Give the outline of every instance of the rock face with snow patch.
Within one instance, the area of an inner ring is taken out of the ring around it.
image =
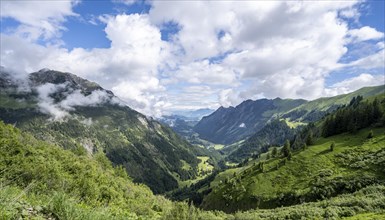
[[[230,144],[246,138],[259,130],[275,115],[277,115],[282,112],[285,112],[306,102],[307,101],[299,99],[297,100],[290,100],[288,99],[284,100],[277,98],[273,100],[263,99],[254,101],[250,100],[245,101],[235,107],[229,107],[227,108],[221,107],[210,115],[202,118],[194,128],[194,131],[198,133],[201,138],[215,143],[224,144]]]

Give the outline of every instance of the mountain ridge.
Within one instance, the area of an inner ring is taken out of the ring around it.
[[[114,165],[122,165],[135,182],[145,183],[156,193],[161,193],[178,187],[178,182],[193,178],[197,175],[198,163],[197,154],[202,154],[202,149],[191,145],[168,128],[153,119],[149,118],[119,102],[112,92],[105,90],[97,84],[68,73],[49,70],[43,70],[29,75],[29,89],[21,91],[14,87],[19,82],[9,83],[2,83],[2,90],[0,94],[0,118],[7,123],[15,124],[20,129],[31,132],[36,138],[46,140],[73,151],[78,151],[84,149],[91,154],[102,150]],[[3,77],[2,81],[8,82],[8,79]],[[3,70],[1,76],[5,75]]]
[[[208,116],[202,118],[194,128],[194,131],[198,133],[202,139],[206,139],[215,143],[226,144],[230,144],[243,139],[259,130],[277,113],[284,111],[288,108],[292,108],[305,102],[305,100],[297,99],[286,100],[275,98],[277,99],[272,99],[246,100],[235,107],[230,106],[229,108],[220,107],[213,113]]]
[[[285,119],[289,122],[300,123],[306,123],[313,122],[320,119],[326,114],[349,102],[352,98],[358,95],[365,97],[373,95],[380,94],[385,92],[385,85],[379,85],[381,86],[365,87],[350,93],[329,97],[324,97],[309,101],[302,99],[283,99],[279,98],[271,99],[246,100],[234,107],[230,106],[226,108],[222,106],[211,114],[202,118],[195,126],[193,130],[199,134],[202,139],[221,144],[231,144],[249,137],[257,132],[261,129],[274,118],[280,118]]]

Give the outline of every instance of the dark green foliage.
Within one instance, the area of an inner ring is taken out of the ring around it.
[[[272,157],[274,158],[278,156],[278,151],[276,147],[273,147],[273,149],[271,153],[272,153]]]
[[[308,144],[304,143],[302,145],[302,150],[306,150],[307,149],[307,145]]]
[[[194,184],[193,184],[188,187],[180,188],[176,190],[173,191],[167,195],[170,199],[180,201],[189,201],[187,202],[192,203],[197,206],[198,206],[202,203],[204,196],[211,192],[210,184],[215,178],[218,173],[217,171],[216,171],[211,174],[210,175]],[[204,189],[202,188],[206,188],[205,190],[201,190],[199,189]]]
[[[335,145],[335,143],[333,141],[332,144],[330,146],[330,151],[334,151]]]
[[[296,150],[303,149],[303,148],[306,143],[306,147],[308,147],[310,142],[310,144],[314,144],[314,143],[318,136],[319,138],[319,128],[313,123],[309,123],[308,125],[304,127],[296,133],[292,146],[292,149]]]
[[[257,155],[268,151],[268,148],[272,145],[282,145],[286,139],[292,140],[296,131],[295,129],[291,129],[286,123],[285,121],[279,120],[274,120],[254,135],[249,138],[237,149],[228,156],[227,159],[234,162],[240,162],[240,161],[250,157],[254,154]]]
[[[358,214],[367,212],[378,213],[378,215],[373,214],[374,218],[368,218],[371,219],[383,219],[385,215],[381,214],[385,206],[385,186],[370,186],[359,191],[353,194],[349,194],[330,199],[312,203],[305,203],[298,205],[273,209],[262,209],[252,210],[245,212],[238,212],[234,215],[236,219],[289,219],[295,220],[300,219],[340,219],[358,215]],[[353,219],[366,219],[364,216]]]
[[[369,139],[373,138],[373,131],[371,130],[368,135],[367,138]]]
[[[244,167],[239,168],[245,170],[240,175],[240,182],[247,192],[253,194],[242,193],[241,187],[234,187],[231,179],[226,183],[213,189],[202,204],[205,209],[218,209],[230,212],[255,208],[262,209],[296,205],[301,203],[329,199],[339,195],[352,193],[368,186],[385,183],[384,163],[385,153],[383,147],[384,138],[377,136],[369,140],[366,139],[367,130],[359,131],[359,137],[345,134],[326,139],[322,138],[318,140],[314,138],[314,144],[306,150],[306,139],[310,131],[314,134],[313,137],[319,137],[321,122],[310,124],[297,134],[292,146],[305,146],[303,151],[296,151],[290,147],[290,142],[286,141],[282,150],[283,160],[273,159],[266,161],[262,168],[260,162],[257,169]],[[329,212],[323,216],[332,216],[337,217],[341,214]],[[373,128],[373,133],[383,132],[381,128]],[[349,150],[340,153],[345,144]],[[325,166],[331,169],[319,169]],[[370,153],[372,148],[377,150]],[[291,149],[289,156],[287,149]],[[271,193],[272,189],[276,193]]]
[[[379,122],[384,114],[381,108],[380,103],[376,97],[372,102],[368,101],[362,101],[362,97],[358,96],[358,97],[352,99],[349,105],[343,108],[338,109],[337,111],[332,114],[328,115],[325,119],[323,123],[322,130],[322,136],[327,137],[333,135],[339,134],[345,132],[349,132],[354,133],[358,130]]]
[[[306,144],[309,146],[313,144],[314,144],[314,139],[312,130],[310,129],[308,132],[306,139]]]
[[[0,181],[1,185],[8,185],[16,187],[24,188],[28,195],[37,195],[41,198],[58,194],[52,201],[47,209],[59,218],[66,219],[81,219],[81,217],[68,216],[67,214],[76,214],[78,208],[74,206],[73,202],[66,205],[70,197],[76,201],[83,203],[86,206],[93,206],[97,207],[107,205],[116,206],[116,208],[125,209],[127,213],[134,212],[140,215],[154,215],[156,211],[147,206],[143,206],[141,203],[153,204],[154,203],[161,207],[163,206],[146,186],[134,184],[120,168],[114,169],[109,161],[102,152],[95,154],[93,159],[88,156],[76,155],[70,151],[63,150],[62,148],[39,141],[27,134],[23,133],[9,125],[4,125],[0,120]],[[71,207],[72,211],[62,210],[66,206]],[[110,213],[115,213],[112,209]]]
[[[289,154],[291,157],[291,149],[289,140],[286,140],[284,145],[281,151],[281,154],[285,157],[289,157]]]
[[[265,166],[264,162],[260,162],[259,165],[259,170],[260,168],[261,172],[264,172],[265,171],[264,166],[265,168],[264,164]]]

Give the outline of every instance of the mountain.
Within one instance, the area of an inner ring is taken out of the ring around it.
[[[320,120],[296,133],[296,138],[286,142],[283,147],[272,147],[266,152],[248,160],[236,168],[226,170],[218,174],[210,184],[209,194],[204,198],[201,206],[205,209],[214,209],[229,212],[252,209],[268,209],[285,206],[293,206],[307,202],[324,201],[343,194],[350,194],[369,186],[385,185],[385,173],[383,168],[385,164],[385,95],[381,94],[367,99],[353,98],[348,106],[342,107]],[[312,135],[312,140],[308,139],[310,131]],[[379,203],[385,204],[385,200]]]
[[[22,131],[10,125],[6,125],[0,121],[0,168],[1,172],[0,179],[0,219],[116,219],[117,215],[122,219],[133,218],[137,215],[147,218],[155,218],[162,209],[167,210],[172,203],[163,198],[155,196],[147,186],[134,184],[122,167],[114,167],[101,151],[90,156],[84,153],[70,151],[51,143],[34,138],[30,133]]]
[[[178,182],[194,178],[197,174],[199,159],[197,159],[198,154],[202,154],[202,149],[191,145],[177,135],[169,128],[164,126],[158,122],[139,113],[126,106],[110,91],[104,89],[97,84],[71,74],[45,69],[28,75],[28,79],[22,80],[16,80],[8,73],[2,69],[0,76],[0,119],[7,123],[13,124],[22,130],[30,132],[38,139],[45,140],[74,152],[86,151],[90,156],[102,150],[114,165],[122,165],[135,182],[145,183],[156,193],[161,193],[178,187]]]
[[[373,129],[374,135],[373,139],[366,138],[370,130],[366,129],[359,131],[356,135],[348,134],[343,134],[318,140],[315,144],[302,151],[294,152],[290,161],[280,156],[270,158],[263,154],[260,159],[250,161],[247,165],[220,173],[212,183],[210,193],[203,200],[202,207],[209,210],[214,209],[232,212],[239,210],[258,209],[268,209],[285,206],[292,206],[307,202],[322,201],[344,194],[352,193],[371,185],[385,184],[384,162],[385,146],[384,128]],[[329,151],[332,143],[336,144],[333,151]],[[267,153],[271,155],[271,151]]]
[[[342,195],[317,202],[303,203],[299,205],[272,209],[260,209],[232,214],[227,214],[220,211],[205,211],[183,202],[173,202],[159,195],[154,196],[150,189],[142,184],[134,184],[121,167],[114,167],[101,151],[92,155],[83,154],[79,152],[75,153],[44,141],[38,140],[27,132],[21,131],[11,125],[6,125],[0,121],[0,184],[0,219],[71,219],[76,220],[93,219],[210,219],[299,219],[304,216],[311,219],[337,218],[366,219],[366,218],[381,219],[385,217],[383,210],[385,202],[385,187],[381,185],[367,186],[354,193]]]
[[[286,112],[305,103],[305,100],[294,100],[288,99],[284,100],[279,98],[273,99],[275,100],[263,99],[254,101],[250,100],[245,101],[235,107],[231,107],[227,108],[221,107],[211,114],[211,115],[203,117],[194,128],[194,131],[198,133],[201,138],[215,143],[224,144],[230,144],[241,140],[251,135],[259,130],[275,115],[284,112]]]
[[[334,110],[343,105],[347,104],[351,101],[353,97],[361,96],[364,98],[381,94],[385,94],[385,85],[378,86],[370,87],[365,87],[350,93],[336,96],[332,97],[327,97],[316,99],[312,101],[307,102],[282,114],[281,117],[286,118],[291,121],[312,122],[316,121],[322,118],[326,114]]]
[[[349,103],[352,98],[359,95],[365,98],[371,96],[385,93],[385,85],[371,87],[366,87],[351,93],[330,97],[321,98],[311,101],[301,100],[283,99],[277,98],[273,100],[266,99],[262,99],[254,101],[250,100],[245,101],[235,107],[229,107],[227,108],[221,107],[210,115],[202,118],[193,129],[198,133],[201,138],[215,143],[226,144],[231,144],[250,137],[251,135],[255,134],[274,118],[280,118],[285,120],[289,126],[294,127],[319,120],[324,116],[340,107]]]
[[[206,108],[202,109],[187,111],[179,110],[181,111],[175,111],[174,114],[168,115],[164,115],[158,119],[162,123],[170,127],[174,131],[186,139],[191,143],[206,146],[210,145],[205,143],[206,141],[201,140],[196,137],[200,136],[193,130],[194,126],[198,123],[200,119],[204,116],[211,114],[214,110]]]
[[[162,123],[168,126],[173,129],[176,133],[186,138],[187,138],[194,134],[193,128],[198,122],[199,121],[191,120],[185,116],[177,115],[169,115],[167,116],[162,116],[161,118],[157,119]]]
[[[225,153],[228,155],[226,159],[231,162],[235,162],[238,163],[245,159],[249,158],[253,156],[258,155],[267,151],[269,147],[274,146],[279,146],[283,144],[285,140],[289,140],[293,139],[298,129],[292,128],[288,126],[286,121],[277,119],[276,119],[271,122],[266,124],[263,128],[254,134],[238,145],[235,145],[235,148],[230,146],[223,149],[223,153],[230,150],[230,152]]]
[[[207,108],[201,108],[203,109],[191,110],[184,110],[174,111],[173,114],[179,116],[184,117],[188,120],[194,121],[198,121],[203,117],[208,115],[214,112],[215,110]]]

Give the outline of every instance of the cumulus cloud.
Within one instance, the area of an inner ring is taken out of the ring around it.
[[[136,2],[138,1],[136,0],[112,0],[112,2],[117,3],[121,3],[127,5],[131,5],[135,3]]]
[[[156,1],[150,11],[150,19],[157,24],[162,24],[172,21],[177,22],[181,28],[172,39],[173,44],[182,52],[175,54],[180,63],[180,67],[174,75],[181,81],[192,83],[207,83],[220,82],[227,78],[227,82],[221,82],[229,87],[222,89],[218,96],[219,103],[226,106],[239,103],[244,99],[262,96],[272,98],[279,96],[285,98],[304,98],[311,99],[321,96],[325,87],[324,78],[334,69],[339,67],[339,59],[347,52],[346,43],[346,37],[349,30],[347,24],[338,18],[338,11],[351,8],[358,2],[316,2],[267,2],[263,1],[253,2],[205,2],[195,1],[191,3],[179,2],[171,5],[166,2]],[[208,61],[213,57],[219,57],[224,58],[212,63]],[[220,66],[221,70],[217,72],[210,67]],[[239,84],[243,84],[242,88],[238,88]],[[162,13],[167,8],[167,13]]]
[[[351,62],[343,66],[349,67],[353,66],[354,67],[358,67],[366,69],[378,68],[382,68],[385,67],[385,62],[384,64],[385,58],[385,50],[383,49],[376,53]]]
[[[119,100],[112,97],[105,91],[101,90],[94,90],[91,94],[87,95],[83,95],[80,90],[72,90],[68,88],[66,83],[62,84],[57,84],[47,83],[37,87],[36,90],[38,93],[38,107],[41,112],[46,114],[51,115],[53,120],[61,120],[68,116],[69,116],[69,112],[74,110],[76,106],[96,106],[103,103],[110,103],[119,104]],[[52,95],[58,92],[66,95],[65,99],[56,102]]]
[[[325,83],[325,79],[336,70],[347,68],[373,69],[383,67],[384,53],[384,43],[380,41],[384,34],[369,26],[351,28],[346,19],[359,19],[360,13],[357,9],[361,1],[316,2],[296,1],[167,1],[150,1],[151,8],[148,14],[101,15],[98,19],[104,23],[106,36],[111,42],[110,47],[89,49],[79,48],[68,50],[59,45],[49,44],[42,46],[21,35],[1,33],[1,65],[13,68],[18,71],[31,72],[45,67],[73,73],[96,82],[105,88],[111,90],[131,107],[146,114],[158,116],[165,110],[210,107],[220,104],[226,106],[237,104],[246,99],[253,99],[265,97],[300,98],[313,99],[330,93]],[[76,16],[71,9],[76,2],[67,3],[54,15],[39,15],[30,22],[18,14],[8,14],[1,17],[13,17],[24,25],[42,30],[46,38],[56,36],[64,29],[63,24],[67,16]],[[376,49],[361,54],[362,48],[356,48],[360,55],[341,64],[341,60],[356,43],[373,44]],[[40,20],[48,20],[55,31],[48,31],[41,27],[34,21]],[[162,40],[162,33],[171,23],[177,27],[175,31],[168,33],[168,41]],[[115,0],[122,3],[133,4],[133,0]],[[333,93],[345,92],[332,87]]]
[[[219,65],[214,63],[210,63],[208,60],[198,61],[190,63],[189,64],[180,66],[176,72],[171,76],[183,81],[187,82],[201,84],[199,83],[218,84],[235,84],[237,80],[236,79],[237,75],[232,69],[224,67],[223,65]]]
[[[175,111],[184,110],[195,110],[201,108],[209,108],[214,109],[219,107],[217,98],[217,94],[220,89],[206,85],[189,85],[191,86],[178,87],[180,88],[174,87],[169,89],[167,99],[167,103],[173,103],[173,105],[168,106],[167,110]],[[169,113],[171,112],[166,112]]]
[[[129,106],[142,112],[149,115],[159,114],[162,98],[161,92],[164,91],[164,87],[159,83],[157,67],[167,55],[166,51],[167,44],[161,40],[160,30],[151,24],[147,15],[132,14],[128,15],[123,14],[121,15],[104,17],[104,21],[106,25],[105,31],[111,42],[111,47],[104,49],[97,48],[89,50],[81,48],[76,48],[70,51],[54,45],[44,46],[29,42],[22,38],[11,35],[1,34],[1,65],[14,68],[18,72],[22,72],[26,73],[35,71],[46,67],[52,69],[73,73],[93,81],[97,82],[105,88],[113,91],[117,96],[122,98]]]
[[[72,9],[79,1],[77,0],[73,0],[69,1],[50,1],[48,4],[47,1],[3,1],[0,5],[1,15],[0,13],[1,18],[12,18],[21,23],[18,27],[11,31],[30,40],[36,40],[41,37],[48,39],[60,36],[60,32],[66,29],[63,25],[67,16],[76,16]]]
[[[370,40],[383,38],[384,37],[384,33],[380,32],[373,28],[368,26],[365,26],[358,29],[355,29],[349,30],[348,34],[353,42]]]
[[[52,116],[54,120],[59,120],[69,115],[68,112],[62,109],[57,105],[54,104],[54,99],[49,95],[56,92],[61,89],[62,89],[66,88],[64,84],[54,85],[56,84],[47,83],[37,88],[39,102],[38,103],[39,110],[43,113],[48,114]]]
[[[350,78],[334,84],[329,88],[325,90],[325,95],[330,96],[338,95],[339,94],[345,94],[351,92],[352,92],[365,86],[372,86],[383,85],[385,82],[385,75],[372,75],[367,73],[363,73],[358,76]]]

